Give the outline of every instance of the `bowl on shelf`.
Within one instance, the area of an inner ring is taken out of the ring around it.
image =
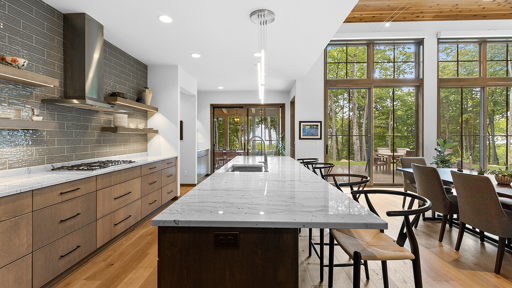
[[[42,121],[43,119],[43,117],[41,116],[32,116],[32,120],[35,121]]]
[[[0,60],[2,63],[3,64],[11,66],[20,69],[25,69],[28,63],[28,60],[22,58],[10,56],[0,56]]]

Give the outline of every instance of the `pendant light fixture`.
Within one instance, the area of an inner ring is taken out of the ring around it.
[[[265,9],[254,10],[250,15],[250,20],[258,26],[258,45],[260,56],[260,61],[257,66],[258,76],[258,85],[259,97],[262,104],[264,103],[265,83],[265,64],[267,37],[267,25],[272,23],[275,19],[275,14],[271,10]]]

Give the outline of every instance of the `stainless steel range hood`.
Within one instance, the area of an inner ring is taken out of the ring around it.
[[[64,89],[65,99],[43,99],[42,103],[50,103],[93,110],[104,111],[132,111],[129,109],[117,106],[108,103],[103,100],[104,96],[104,40],[103,25],[85,13],[64,14]]]

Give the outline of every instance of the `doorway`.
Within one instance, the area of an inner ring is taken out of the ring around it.
[[[211,104],[211,150],[212,152],[211,171],[215,171],[223,166],[237,156],[248,155],[261,155],[265,149],[268,155],[282,155],[284,150],[285,124],[285,104],[273,104],[259,105],[255,104],[233,105],[219,105]],[[258,136],[264,139],[266,145],[263,147],[262,143],[256,139],[248,148],[248,142],[253,136]]]

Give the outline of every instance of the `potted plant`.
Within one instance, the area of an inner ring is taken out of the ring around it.
[[[512,170],[500,169],[499,170],[491,171],[491,174],[495,175],[495,178],[498,184],[501,185],[510,185],[512,182]]]
[[[453,165],[455,158],[454,159],[455,154],[453,153],[446,153],[446,150],[451,148],[457,145],[459,143],[455,142],[451,142],[451,140],[449,140],[437,139],[438,146],[435,147],[436,154],[437,155],[433,157],[434,161],[430,164],[434,164],[439,168],[451,168]]]
[[[283,136],[283,135],[278,134],[277,137],[276,142],[276,146],[274,155],[279,156],[286,156],[286,151],[285,140]]]
[[[489,170],[488,169],[484,169],[481,167],[477,170],[477,174],[480,175],[486,175],[484,174],[488,173]]]

